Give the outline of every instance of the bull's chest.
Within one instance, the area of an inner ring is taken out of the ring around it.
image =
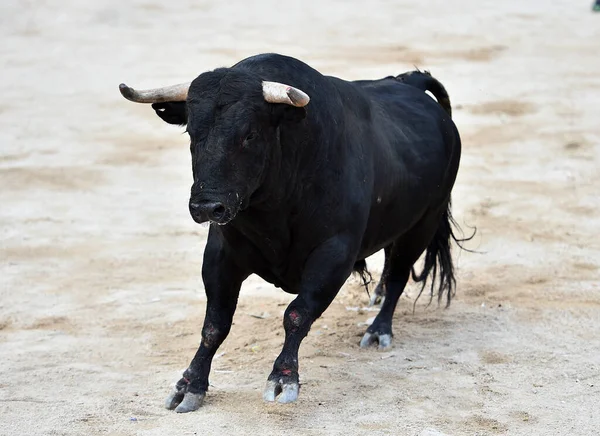
[[[268,231],[258,231],[246,228],[244,232],[236,232],[236,236],[227,238],[228,247],[238,263],[246,269],[287,292],[296,294],[301,276],[303,263],[302,248],[293,242],[289,231],[279,231],[275,226]]]

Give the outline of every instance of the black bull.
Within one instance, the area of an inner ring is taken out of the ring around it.
[[[386,294],[381,310],[361,341],[362,348],[377,343],[382,350],[391,346],[393,312],[412,271],[413,279],[425,285],[430,279],[432,296],[437,275],[438,298],[446,293],[448,304],[453,293],[454,278],[450,247],[453,236],[450,197],[459,166],[461,147],[460,137],[451,117],[450,101],[444,87],[426,72],[416,71],[382,79],[351,82],[323,75],[297,59],[271,54],[248,58],[233,66],[201,74],[189,85],[178,85],[163,96],[158,89],[146,99],[136,99],[131,88],[121,85],[122,95],[135,101],[150,103],[162,119],[173,124],[186,125],[190,137],[194,183],[191,188],[190,211],[196,222],[211,222],[201,271],[208,300],[200,347],[167,401],[167,407],[181,413],[197,409],[204,399],[213,355],[229,333],[242,282],[253,273],[289,293],[297,294],[284,313],[285,342],[268,378],[264,396],[266,401],[292,402],[299,393],[298,348],[315,320],[325,311],[353,270],[366,275],[365,258],[385,248],[384,273],[375,294]],[[284,97],[270,98],[264,80],[278,82]],[[424,270],[417,275],[412,266],[425,251]],[[429,90],[438,101],[425,95]]]

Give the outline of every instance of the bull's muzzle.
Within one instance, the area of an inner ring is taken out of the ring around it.
[[[234,216],[233,211],[224,204],[218,201],[204,200],[190,200],[189,207],[192,218],[198,223],[203,223],[208,221],[222,225],[228,223]]]

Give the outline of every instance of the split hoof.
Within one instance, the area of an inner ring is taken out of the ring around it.
[[[165,407],[169,410],[173,410],[182,402],[184,398],[185,392],[182,390],[173,389],[173,390],[168,396],[165,401]]]
[[[205,397],[205,393],[195,394],[190,392],[186,392],[184,396],[183,400],[175,409],[175,413],[185,413],[194,411],[199,409],[203,403]]]
[[[366,332],[361,340],[360,345],[361,348],[368,348],[376,343],[378,344],[378,351],[389,351],[392,347],[392,335],[390,334],[372,333]]]
[[[178,390],[174,389],[165,400],[165,407],[170,410],[174,410],[178,413],[185,413],[197,410],[201,407],[205,397],[205,393],[201,393],[197,394],[189,392],[185,392],[184,389]]]
[[[272,402],[276,401],[282,404],[290,403],[297,400],[299,393],[299,384],[296,382],[285,382],[281,379],[277,380],[268,380],[263,395],[263,399],[268,402]]]

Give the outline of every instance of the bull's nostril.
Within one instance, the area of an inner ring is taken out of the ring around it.
[[[212,213],[214,219],[218,220],[222,218],[225,214],[226,210],[224,206],[222,205],[217,205],[219,206],[215,207]]]
[[[225,221],[227,217],[228,210],[223,203],[209,200],[196,200],[189,202],[189,206],[190,212],[196,221],[200,220],[203,222],[208,220],[219,223]]]

